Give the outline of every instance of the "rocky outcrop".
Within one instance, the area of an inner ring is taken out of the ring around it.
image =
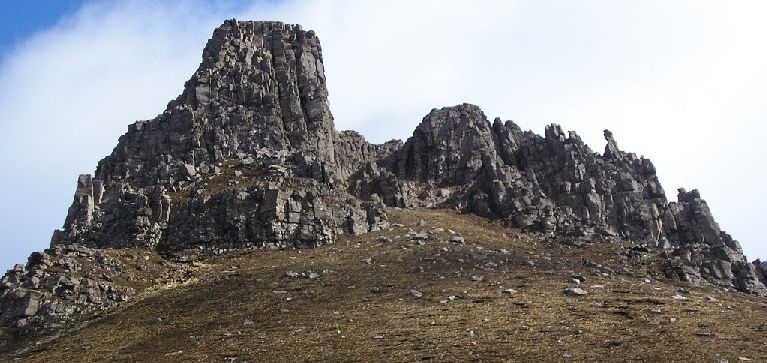
[[[428,114],[403,146],[386,157],[379,157],[360,173],[352,176],[355,193],[363,199],[374,192],[383,194],[387,205],[394,199],[397,205],[422,205],[432,207],[452,207],[488,217],[505,219],[508,225],[525,229],[596,240],[616,236],[653,246],[668,257],[668,277],[699,284],[708,283],[762,295],[767,291],[757,278],[755,269],[746,260],[738,243],[720,229],[697,190],[687,192],[681,189],[677,202],[669,203],[650,160],[622,151],[609,130],[603,131],[607,144],[602,155],[592,151],[575,132],[565,133],[559,125],[548,125],[543,136],[523,131],[514,122],[497,119],[491,124],[477,106],[466,104],[434,110]]]
[[[753,262],[753,264],[758,278],[763,284],[767,285],[767,262],[762,262],[762,261],[758,259]]]
[[[95,176],[84,175],[79,178],[76,195],[63,229],[54,234],[53,245],[75,243],[97,247],[157,247],[174,249],[202,245],[213,247],[228,245],[314,246],[331,241],[335,233],[358,233],[377,228],[384,219],[380,206],[356,203],[333,206],[332,200],[346,199],[345,190],[334,186],[341,184],[348,169],[356,166],[346,162],[336,163],[336,142],[347,138],[336,133],[328,103],[320,43],[313,32],[277,22],[246,22],[228,21],[216,30],[204,49],[202,64],[185,86],[183,93],[156,119],[132,124],[113,152],[99,163]]]
[[[412,137],[406,141],[388,166],[397,178],[432,184],[438,187],[446,187],[469,184],[485,172],[499,163],[499,158],[496,152],[495,139],[490,125],[480,109],[472,105],[461,105],[463,106],[432,110],[415,130]]]
[[[204,49],[202,62],[177,99],[170,102],[166,110],[155,119],[131,124],[111,154],[99,162],[95,175],[82,175],[78,178],[75,196],[62,229],[54,232],[51,243],[55,253],[76,245],[89,250],[141,247],[166,253],[194,248],[212,252],[228,248],[263,247],[312,247],[332,242],[337,234],[366,232],[387,226],[382,200],[376,198],[360,201],[349,194],[344,186],[349,173],[379,151],[351,133],[336,133],[329,107],[320,43],[313,32],[278,22],[239,22],[232,20],[217,28]],[[62,289],[36,284],[41,267],[30,260],[26,267],[20,266],[6,276],[0,301],[3,311],[0,325],[23,326],[31,315],[41,322],[63,318],[59,312],[85,311],[92,305],[109,308],[115,300],[102,294],[116,288],[98,289],[99,282],[71,285],[66,299],[54,299]],[[72,278],[73,271],[65,270],[52,275],[48,279]],[[370,148],[370,153],[354,158],[360,148]],[[336,162],[337,152],[343,156],[342,162]],[[380,154],[391,148],[382,145]]]
[[[736,290],[767,295],[763,282],[758,276],[758,269],[747,261],[738,242],[720,228],[714,219],[705,201],[701,199],[700,194],[696,189],[688,192],[684,189],[679,189],[678,201],[670,203],[663,218],[666,233],[673,245],[670,252],[671,277],[695,283],[713,282],[725,286],[730,283]]]
[[[5,276],[0,287],[0,326],[56,325],[73,313],[109,308],[131,296],[133,288],[111,282],[110,266],[100,254],[111,249],[138,249],[177,257],[190,250],[205,253],[234,248],[309,248],[333,242],[337,235],[370,232],[388,226],[384,206],[453,208],[506,222],[508,226],[593,242],[622,238],[635,241],[645,254],[648,248],[667,259],[667,277],[698,284],[709,284],[765,296],[765,264],[748,264],[738,243],[720,229],[698,192],[680,190],[677,202],[668,202],[651,161],[620,149],[610,130],[603,131],[607,144],[603,154],[593,152],[574,131],[565,133],[559,125],[548,125],[543,136],[522,129],[512,121],[489,120],[477,106],[467,104],[432,110],[404,143],[398,140],[375,146],[353,131],[336,132],[329,106],[320,43],[314,32],[276,22],[239,22],[231,20],[218,27],[204,49],[202,63],[177,98],[156,119],[132,123],[111,154],[100,161],[94,175],[80,175],[63,228],[54,232],[51,250],[32,256],[26,266],[19,266]],[[70,253],[97,263],[78,264]]]
[[[157,254],[139,250],[109,250],[93,249],[78,245],[54,246],[42,252],[36,252],[31,255],[26,265],[17,265],[0,280],[0,326],[10,326],[18,329],[18,333],[43,332],[55,330],[68,325],[74,318],[96,314],[129,300],[139,292],[159,281],[167,282],[179,280],[187,269],[184,265],[162,260]]]

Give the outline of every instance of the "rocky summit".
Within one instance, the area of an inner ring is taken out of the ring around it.
[[[280,22],[227,21],[216,29],[204,49],[199,68],[185,84],[183,91],[156,119],[132,123],[111,154],[100,161],[93,175],[80,175],[62,228],[53,232],[50,249],[30,255],[28,262],[7,272],[0,285],[0,357],[47,361],[68,359],[103,360],[287,360],[287,347],[271,345],[269,352],[187,356],[192,351],[215,351],[220,345],[160,349],[148,342],[97,342],[126,320],[145,335],[194,312],[198,321],[227,312],[210,331],[242,338],[243,330],[258,330],[246,341],[269,346],[263,332],[286,333],[269,324],[314,316],[319,303],[352,310],[332,315],[359,330],[374,299],[406,305],[378,305],[405,325],[409,312],[431,315],[430,329],[418,319],[410,332],[437,345],[425,345],[422,358],[406,353],[420,350],[408,342],[408,335],[395,326],[376,325],[380,332],[359,331],[366,342],[335,346],[330,340],[352,335],[339,327],[332,337],[322,335],[305,351],[291,348],[292,360],[344,360],[342,356],[309,354],[336,346],[357,352],[349,360],[379,360],[388,356],[363,351],[369,344],[384,344],[395,360],[456,360],[473,359],[498,360],[526,356],[549,360],[588,360],[591,355],[544,344],[547,353],[504,349],[502,342],[485,352],[478,341],[488,329],[468,327],[457,337],[442,331],[455,324],[441,320],[451,304],[465,304],[463,315],[512,320],[504,329],[522,337],[538,328],[504,314],[521,310],[523,315],[548,301],[577,310],[577,299],[592,299],[600,310],[617,301],[606,292],[622,295],[620,322],[591,331],[598,335],[639,318],[633,307],[649,303],[649,325],[673,333],[675,328],[661,312],[670,308],[678,318],[703,324],[707,318],[728,319],[725,305],[753,308],[765,317],[767,262],[747,262],[738,242],[721,230],[698,190],[679,189],[676,201],[669,201],[650,160],[620,149],[611,131],[605,130],[606,147],[601,154],[590,149],[577,134],[552,123],[541,136],[497,117],[491,122],[478,106],[466,104],[430,110],[408,140],[371,144],[355,131],[336,131],[330,109],[320,42],[314,32]],[[623,350],[633,337],[602,337],[590,352]],[[205,331],[194,330],[184,343],[165,337],[179,347],[208,339]],[[290,327],[293,335],[313,330],[308,320]],[[308,300],[293,314],[284,299]],[[713,339],[705,324],[690,339]],[[248,302],[258,313],[230,303],[232,298]],[[763,329],[741,334],[765,342]],[[219,309],[201,310],[205,300],[217,301]],[[569,325],[550,322],[548,334]],[[699,307],[679,307],[697,299],[706,299]],[[627,358],[643,360],[664,357],[638,354]],[[250,311],[241,321],[229,321],[240,311]],[[571,329],[589,339],[586,326]],[[717,354],[702,353],[696,358],[719,359]],[[97,355],[78,355],[96,345]],[[424,304],[435,304],[444,312],[429,311]],[[592,313],[573,311],[585,322]],[[187,321],[170,328],[184,331]]]

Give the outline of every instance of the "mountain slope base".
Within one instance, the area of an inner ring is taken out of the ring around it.
[[[756,297],[665,281],[663,259],[652,254],[643,254],[633,243],[617,240],[610,243],[572,244],[502,226],[500,222],[446,210],[387,209],[392,227],[383,231],[338,238],[337,243],[308,250],[241,250],[205,260],[191,282],[159,289],[105,317],[63,337],[35,345],[30,341],[13,342],[0,349],[31,344],[33,348],[15,357],[27,362],[76,361],[419,361],[713,361],[717,359],[736,361],[741,357],[757,361],[767,359],[767,303]],[[572,297],[563,294],[564,288],[575,287],[572,277],[586,280],[578,286],[589,295]]]

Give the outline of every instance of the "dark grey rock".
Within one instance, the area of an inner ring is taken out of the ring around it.
[[[452,236],[450,241],[454,243],[459,243],[461,244],[465,242],[465,241],[464,237],[455,235],[453,236]]]
[[[758,259],[751,263],[754,265],[754,269],[758,278],[763,284],[767,284],[767,262],[763,262]]]
[[[603,155],[594,152],[576,135],[552,123],[542,135],[523,130],[512,121],[488,120],[479,107],[467,104],[431,110],[406,142],[394,140],[376,146],[354,131],[336,132],[329,106],[321,45],[314,32],[278,22],[238,22],[230,19],[214,31],[204,50],[200,67],[185,84],[183,92],[156,119],[132,123],[111,154],[100,161],[94,174],[78,176],[74,198],[61,229],[53,232],[50,251],[32,254],[28,262],[9,271],[0,281],[0,326],[34,326],[45,317],[67,318],[81,309],[106,309],[131,298],[135,292],[114,284],[109,274],[101,278],[84,277],[79,257],[90,258],[115,270],[119,268],[97,251],[102,248],[142,247],[193,261],[191,250],[214,255],[233,248],[310,248],[333,242],[338,235],[366,233],[390,227],[384,207],[429,207],[450,208],[504,221],[509,226],[546,234],[546,239],[576,246],[622,238],[637,242],[626,255],[640,260],[653,252],[665,257],[665,272],[670,279],[735,289],[766,296],[767,264],[747,262],[737,241],[720,229],[700,192],[680,189],[676,202],[668,202],[651,160],[621,150],[611,131],[604,130],[606,144]],[[611,268],[584,260],[584,266],[596,274],[613,275]],[[420,241],[430,238],[427,232],[414,232],[407,237]],[[463,244],[463,237],[451,233],[450,241]],[[524,264],[535,268],[536,262],[526,257]],[[317,278],[319,274],[310,272],[300,277]],[[56,266],[58,272],[45,274],[50,266]],[[136,268],[151,269],[149,261]],[[412,289],[412,297],[424,296]],[[494,267],[483,262],[482,269]],[[411,272],[424,272],[421,266]]]
[[[400,186],[381,198],[386,202],[396,199],[398,204],[459,209],[488,217],[505,219],[508,225],[534,231],[577,237],[589,241],[603,241],[616,236],[640,242],[633,252],[638,257],[654,248],[669,255],[667,270],[669,278],[700,284],[712,284],[761,295],[767,294],[764,284],[759,281],[755,268],[747,262],[738,243],[720,229],[698,191],[680,191],[678,201],[669,203],[657,177],[654,165],[647,159],[622,151],[609,129],[604,132],[607,143],[603,156],[595,153],[573,132],[566,133],[557,125],[548,126],[544,136],[522,131],[514,122],[496,120],[491,124],[479,108],[472,105],[462,105],[432,110],[402,147],[374,161],[378,168],[363,175],[351,175],[352,182],[359,186],[380,183],[380,178],[366,176],[389,175],[387,184]]]
[[[418,241],[426,240],[429,238],[429,234],[425,232],[416,232],[418,233],[414,233],[410,238],[412,240],[420,240]]]
[[[228,21],[216,30],[205,48],[201,65],[185,86],[184,92],[156,119],[134,123],[121,138],[113,153],[99,163],[95,176],[83,175],[78,179],[77,192],[63,229],[54,234],[53,244],[77,243],[99,247],[144,246],[175,250],[196,246],[212,247],[269,246],[311,247],[331,242],[336,234],[368,232],[387,224],[381,203],[374,200],[339,204],[330,201],[351,198],[341,187],[350,168],[358,169],[359,165],[336,161],[336,143],[345,137],[335,131],[328,103],[319,38],[297,26],[273,22],[246,22]],[[234,166],[226,160],[239,160],[238,170],[232,171],[241,187],[209,188],[216,182],[214,163],[230,169]],[[339,147],[343,157],[358,151]],[[308,192],[295,193],[299,186]]]

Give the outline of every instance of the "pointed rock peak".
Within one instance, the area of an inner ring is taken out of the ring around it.
[[[621,150],[618,147],[617,143],[614,139],[613,134],[610,130],[604,129],[604,136],[607,143],[604,154],[605,158],[619,158],[622,154]]]
[[[434,109],[425,117],[403,147],[394,166],[395,174],[403,178],[425,182],[433,182],[439,185],[451,185],[469,182],[477,176],[486,160],[491,164],[497,157],[494,134],[489,121],[478,105],[462,104],[456,106]]]
[[[314,38],[314,31],[304,32],[301,26],[296,24],[287,24],[277,21],[238,21],[234,19],[224,21],[224,23],[214,30],[212,37],[209,39],[203,51],[203,61],[226,59],[227,53],[228,43],[237,42],[245,46],[250,46],[253,48],[264,47],[269,48],[271,39],[274,34],[282,34],[289,35],[292,40],[300,40]]]
[[[752,263],[754,267],[757,277],[763,284],[767,284],[767,261],[762,262],[759,258]]]
[[[477,106],[472,104],[464,103],[464,104],[436,109],[432,109],[430,113],[424,117],[421,123],[417,128],[423,131],[431,130],[435,130],[447,128],[451,129],[462,128],[470,128],[479,127],[483,129],[489,129],[490,123],[482,110]]]
[[[679,188],[677,197],[679,203],[688,203],[692,202],[697,199],[701,199],[701,196],[699,190],[695,189],[692,190],[688,192],[685,188]]]
[[[560,125],[553,123],[545,127],[545,138],[551,140],[556,140],[561,142],[567,139],[564,132]]]
[[[204,50],[199,68],[185,84],[183,93],[169,105],[166,111],[155,119],[135,124],[121,140],[114,152],[99,165],[96,179],[127,181],[139,188],[155,184],[159,181],[171,189],[183,179],[194,176],[194,169],[215,170],[214,166],[227,160],[256,155],[262,150],[290,154],[298,175],[307,176],[323,181],[332,180],[335,166],[333,141],[335,133],[332,115],[330,111],[320,44],[313,32],[302,30],[300,26],[274,22],[240,21],[228,20],[214,31]]]

